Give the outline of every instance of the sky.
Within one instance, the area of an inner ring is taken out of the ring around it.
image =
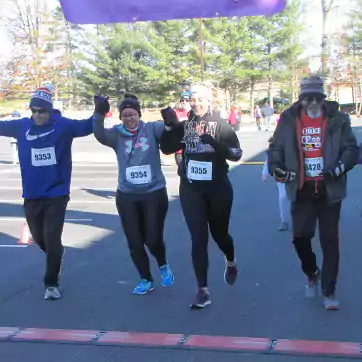
[[[315,71],[319,68],[320,62],[320,48],[322,33],[322,16],[320,0],[302,0],[306,7],[306,16],[304,20],[306,27],[306,32],[302,34],[302,38],[305,43],[306,52],[305,54],[311,58],[311,70]],[[336,9],[331,15],[328,25],[328,31],[331,33],[335,33],[341,31],[341,24],[345,23],[346,13],[348,12],[348,8],[342,4],[344,0],[334,0],[338,3],[339,1],[342,5]],[[4,24],[0,24],[0,57],[4,60],[9,54],[12,45],[5,28]],[[47,0],[47,4],[55,7],[58,2],[57,0]],[[1,12],[7,11],[10,8],[0,8]]]

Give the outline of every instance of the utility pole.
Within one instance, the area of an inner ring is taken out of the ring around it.
[[[205,80],[204,79],[204,55],[203,36],[203,21],[201,17],[199,20],[199,39],[200,55],[200,59],[201,77],[201,81]]]

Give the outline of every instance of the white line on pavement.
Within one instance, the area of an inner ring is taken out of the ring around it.
[[[29,246],[27,245],[0,245],[0,247],[9,248],[25,248]]]
[[[109,199],[97,200],[70,200],[70,203],[90,203],[101,204],[114,203],[114,197],[113,197]],[[17,199],[1,199],[0,201],[0,205],[2,203],[21,204],[23,203],[23,200]]]
[[[11,218],[5,217],[1,217],[0,220],[0,222],[4,221],[8,222],[26,220],[22,217],[15,217]],[[65,221],[91,221],[94,219],[90,218],[65,218]]]

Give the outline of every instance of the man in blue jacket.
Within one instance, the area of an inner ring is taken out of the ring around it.
[[[74,138],[87,136],[93,133],[93,117],[83,121],[73,120],[62,117],[60,111],[53,109],[51,90],[51,85],[35,90],[30,102],[31,118],[23,118],[11,121],[0,122],[0,135],[17,139],[19,159],[22,180],[25,216],[34,241],[46,254],[46,269],[44,280],[46,300],[53,300],[61,298],[58,281],[64,249],[61,239],[65,217],[66,208],[69,200],[72,164],[71,155],[71,147]]]

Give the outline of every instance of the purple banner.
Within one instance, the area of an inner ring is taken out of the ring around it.
[[[68,22],[79,24],[127,23],[137,21],[157,21],[192,18],[234,17],[265,15],[271,15],[283,11],[286,5],[286,0],[59,0],[65,16]]]

